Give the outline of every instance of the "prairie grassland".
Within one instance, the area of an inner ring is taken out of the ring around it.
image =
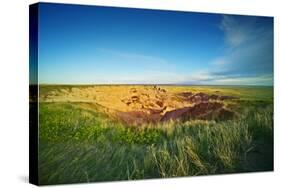
[[[39,123],[39,184],[50,184],[125,180],[139,179],[173,177],[245,172],[268,171],[273,170],[273,87],[223,87],[211,86],[207,87],[185,86],[161,86],[163,92],[152,90],[153,86],[40,86]],[[146,105],[146,101],[151,102],[161,99],[164,104],[170,108],[161,111],[162,115],[168,111],[185,106],[191,106],[192,104],[179,97],[178,93],[184,92],[216,94],[238,97],[234,100],[222,101],[227,107],[239,115],[230,120],[194,119],[187,121],[171,120],[163,122],[147,122],[137,126],[135,125],[129,126],[120,121],[113,115],[116,110],[126,111],[141,109],[136,105],[126,105],[122,100],[132,95],[145,93],[149,95],[149,100],[140,97],[139,101]]]

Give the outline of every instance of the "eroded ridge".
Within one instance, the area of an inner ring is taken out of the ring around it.
[[[172,120],[181,121],[187,121],[195,119],[210,120],[225,120],[233,118],[237,114],[226,106],[227,102],[234,101],[239,98],[233,96],[219,95],[219,91],[215,92],[207,93],[200,91],[194,91],[183,89],[174,89],[174,87],[144,86],[102,86],[96,87],[92,86],[82,87],[76,87],[55,88],[48,92],[42,92],[40,95],[40,102],[61,102],[80,103],[97,104],[100,111],[105,113],[114,119],[130,125],[133,124],[140,125],[144,123],[153,123],[164,122]],[[90,109],[89,105],[86,109]]]
[[[170,95],[166,90],[159,87],[153,87],[154,92],[144,93],[139,93],[136,88],[131,88],[132,95],[128,96],[121,101],[132,108],[132,110],[128,112],[120,111],[116,112],[117,117],[122,121],[128,124],[134,124],[151,123],[164,122],[172,120],[181,121],[186,121],[195,119],[208,120],[227,120],[232,118],[237,114],[231,110],[226,108],[223,101],[228,100],[238,99],[237,97],[211,94],[211,95],[202,92],[196,93],[188,92],[184,92],[176,94]]]

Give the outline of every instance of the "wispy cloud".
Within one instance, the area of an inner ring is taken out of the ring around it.
[[[117,74],[107,76],[105,80],[99,82],[122,83],[156,84],[160,83],[167,84],[207,84],[230,85],[273,85],[273,24],[271,18],[259,17],[232,16],[228,15],[223,17],[218,27],[223,31],[224,37],[224,48],[222,54],[216,58],[210,61],[210,68],[206,69],[202,68],[200,71],[192,70],[189,72],[183,72],[178,70],[173,66],[173,62],[170,62],[164,58],[151,55],[144,54],[105,48],[98,48],[99,52],[114,59],[118,59],[119,65],[125,68],[129,66],[135,66],[136,69],[143,68],[142,71],[128,72],[118,76]]]
[[[213,67],[213,69],[209,71],[210,78],[216,78],[213,82],[226,84],[233,83],[238,84],[271,85],[273,84],[273,27],[271,18],[257,17],[227,16],[223,16],[221,23],[219,27],[223,32],[225,37],[225,45],[224,54],[218,57],[210,63]]]
[[[220,29],[224,32],[225,36],[225,40],[228,46],[232,47],[236,47],[245,42],[251,37],[252,31],[253,33],[252,27],[254,20],[252,19],[245,21],[247,22],[242,22],[233,16],[224,15],[220,25]],[[241,18],[244,19],[245,19],[245,17]]]

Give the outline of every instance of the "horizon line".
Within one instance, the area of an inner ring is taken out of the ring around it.
[[[29,85],[48,85],[65,86],[77,86],[81,85],[86,86],[94,85],[103,86],[110,86],[110,85],[114,86],[118,86],[122,85],[127,86],[133,85],[148,86],[155,86],[159,85],[164,86],[250,86],[254,87],[255,86],[270,87],[274,87],[274,85],[267,85],[249,84],[240,84],[242,85],[234,84],[198,84],[142,84],[138,83],[134,84],[120,83],[109,84],[93,83],[72,83],[74,84],[66,83],[40,83],[34,84],[30,83]]]

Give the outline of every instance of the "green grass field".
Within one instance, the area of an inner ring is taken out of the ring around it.
[[[222,121],[208,120],[173,121],[154,123],[147,123],[140,126],[126,126],[121,122],[116,120],[108,113],[101,111],[97,101],[49,101],[39,100],[39,184],[51,184],[108,181],[189,176],[264,171],[273,171],[273,87],[222,87],[216,86],[202,87],[165,86],[166,91],[186,91],[212,93],[219,90],[222,94],[240,97],[231,104],[238,115],[234,119]],[[40,98],[47,97],[48,93],[61,89],[86,86],[40,86]],[[53,92],[52,96],[59,96]],[[85,104],[91,107],[85,108]]]

